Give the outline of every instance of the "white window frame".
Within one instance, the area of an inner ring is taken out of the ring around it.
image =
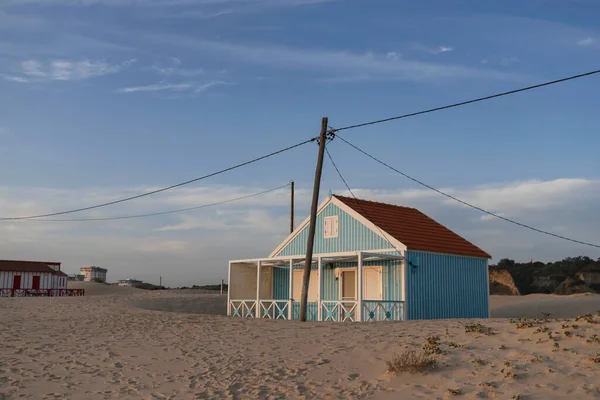
[[[339,234],[339,221],[338,216],[328,216],[324,218],[324,227],[323,225],[324,230],[323,235],[324,233],[324,238],[337,238]]]

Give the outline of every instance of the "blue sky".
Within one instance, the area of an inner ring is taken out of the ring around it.
[[[317,135],[322,115],[337,127],[419,110],[597,69],[600,65],[599,2],[535,0],[525,2],[437,1],[215,0],[0,0],[0,206],[2,216],[58,211],[112,199],[203,175]],[[600,213],[599,147],[598,76],[531,92],[418,117],[345,132],[344,137],[409,174],[508,217],[594,243],[600,243],[600,230],[591,223]],[[286,234],[287,197],[285,191],[262,198],[187,214],[144,220],[92,223],[13,222],[0,225],[0,251],[4,258],[57,259],[72,271],[87,263],[108,267],[110,279],[134,276],[152,281],[167,268],[174,284],[212,282],[224,276],[228,259],[266,255]],[[552,259],[581,254],[599,257],[600,252],[491,221],[425,191],[358,154],[338,140],[329,147],[350,184],[363,197],[416,206],[492,253],[496,257]],[[298,189],[298,217],[305,217],[310,199],[316,147],[306,146],[261,163],[166,194],[87,213],[79,216],[111,216],[192,206],[276,187],[294,178]],[[323,195],[345,189],[328,163],[323,177]]]

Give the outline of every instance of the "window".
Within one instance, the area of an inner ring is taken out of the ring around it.
[[[324,238],[334,238],[338,237],[338,216],[330,216],[324,218]]]

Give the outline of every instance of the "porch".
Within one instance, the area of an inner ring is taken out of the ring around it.
[[[404,257],[393,251],[386,250],[382,252],[354,252],[318,255],[312,259],[307,306],[307,320],[316,321],[397,321],[405,319]],[[229,263],[229,284],[227,310],[229,316],[248,318],[261,318],[291,320],[299,320],[304,258],[294,257],[236,260]]]

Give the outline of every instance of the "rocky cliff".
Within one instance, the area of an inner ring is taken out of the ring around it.
[[[511,275],[508,271],[504,270],[498,270],[494,271],[490,271],[489,275],[490,285],[490,294],[495,295],[520,295],[518,288],[517,288]]]

